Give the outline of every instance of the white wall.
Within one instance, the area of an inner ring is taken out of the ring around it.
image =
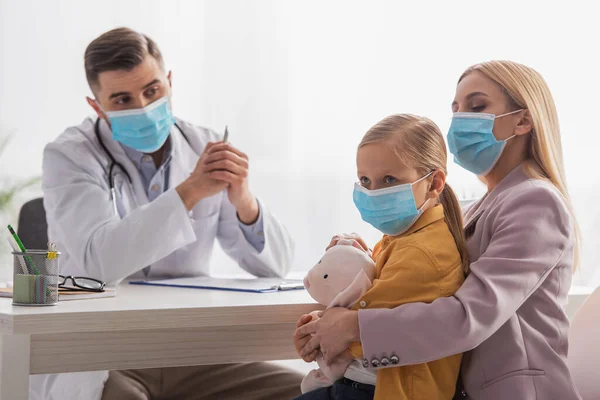
[[[511,59],[533,66],[544,75],[554,94],[560,113],[568,178],[585,239],[584,264],[577,278],[585,284],[594,277],[600,253],[596,244],[600,239],[600,176],[593,166],[600,140],[594,117],[599,110],[600,63],[596,49],[600,28],[587,1],[572,1],[555,6],[542,1],[469,2],[455,1],[265,1],[230,0],[196,1],[0,1],[0,129],[17,131],[9,156],[0,158],[0,176],[24,177],[41,173],[41,154],[44,144],[56,137],[67,126],[79,123],[90,111],[83,97],[89,94],[83,70],[83,52],[88,42],[104,31],[123,24],[148,34],[157,41],[174,76],[174,108],[180,117],[220,130],[228,123],[232,142],[251,156],[252,189],[287,225],[297,240],[296,268],[307,268],[318,258],[331,235],[339,231],[359,231],[373,243],[379,235],[360,220],[351,200],[356,145],[367,128],[388,114],[399,112],[411,112],[430,116],[446,131],[451,117],[450,107],[457,79],[468,65],[490,59]],[[450,183],[465,197],[483,190],[475,178],[451,164]]]

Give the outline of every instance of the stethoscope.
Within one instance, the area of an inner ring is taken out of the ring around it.
[[[127,171],[121,163],[117,162],[113,156],[105,145],[101,137],[99,127],[100,122],[101,118],[98,118],[95,123],[94,131],[97,139],[104,151],[107,155],[111,161],[109,169],[108,178],[111,196],[111,200],[113,205],[113,209],[116,216],[119,216],[117,205],[113,171],[114,171],[115,166],[118,166],[121,170],[127,177],[131,185],[133,183],[131,177]],[[180,126],[176,122],[175,125],[182,135],[190,147],[193,148],[188,138],[184,133]]]

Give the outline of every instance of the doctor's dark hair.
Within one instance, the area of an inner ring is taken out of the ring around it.
[[[152,39],[145,35],[128,28],[123,27],[111,30],[103,34],[91,42],[85,50],[84,63],[87,81],[93,92],[98,86],[98,78],[100,73],[108,71],[123,70],[129,71],[141,64],[147,55],[150,55],[156,59],[161,67],[164,69],[164,64],[162,55],[157,45]]]
[[[447,175],[446,165],[447,161],[447,152],[443,136],[437,125],[430,119],[410,114],[398,114],[387,117],[372,127],[365,135],[360,143],[359,148],[368,144],[379,142],[386,142],[394,151],[398,157],[405,165],[415,168],[421,177],[433,171],[441,170]],[[462,269],[466,275],[469,270],[469,262],[460,204],[452,188],[446,183],[438,199],[439,204],[443,206],[445,220],[454,239],[461,259]]]

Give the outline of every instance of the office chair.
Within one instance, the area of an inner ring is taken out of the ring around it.
[[[20,209],[17,233],[24,245],[28,249],[48,249],[48,240],[46,216],[42,198],[36,198],[25,203]]]

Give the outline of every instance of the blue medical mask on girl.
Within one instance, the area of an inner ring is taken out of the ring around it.
[[[175,122],[172,113],[168,95],[155,101],[144,108],[118,111],[103,111],[110,121],[113,139],[128,147],[144,153],[152,153],[161,148],[167,139]]]
[[[416,221],[423,212],[423,209],[429,200],[428,198],[419,209],[417,208],[412,188],[412,186],[430,176],[435,171],[433,171],[412,183],[402,184],[387,188],[374,190],[368,190],[356,182],[354,189],[353,196],[354,203],[361,215],[362,219],[383,233],[388,235],[395,236],[399,235],[407,231]]]
[[[520,109],[515,111],[496,116],[494,114],[465,112],[458,112],[454,113],[447,137],[450,152],[454,157],[454,162],[469,171],[479,176],[484,176],[488,174],[496,164],[502,153],[507,141],[515,137],[514,135],[504,140],[497,140],[493,134],[494,121],[499,118],[517,113],[524,109]]]

